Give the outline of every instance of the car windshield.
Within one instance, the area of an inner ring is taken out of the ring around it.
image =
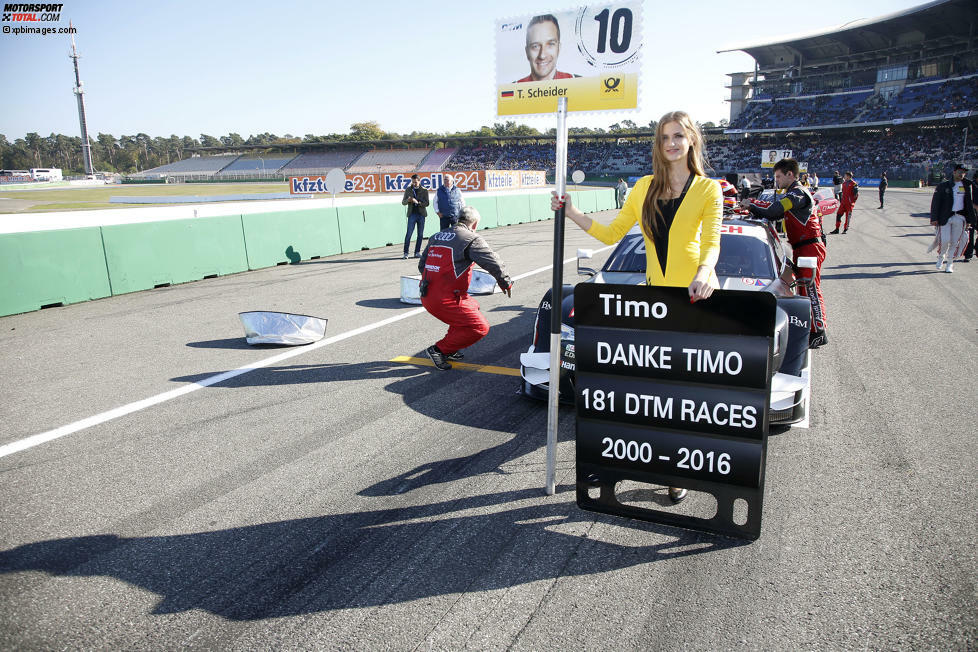
[[[771,279],[775,277],[775,266],[771,250],[766,242],[756,238],[736,235],[722,234],[719,259],[715,269],[718,276],[734,276]],[[644,239],[641,233],[627,235],[623,241],[606,263],[603,272],[646,273],[646,253]]]

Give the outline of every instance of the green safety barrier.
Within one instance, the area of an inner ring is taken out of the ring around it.
[[[106,264],[113,294],[119,294],[248,270],[248,265],[240,215],[106,226],[102,227]]]
[[[478,210],[480,214],[479,230],[495,228],[502,225],[499,221],[497,197],[465,197],[466,204]]]
[[[529,196],[524,194],[514,194],[510,195],[500,195],[496,197],[499,217],[498,220],[500,226],[529,222],[531,219]]]
[[[403,243],[406,228],[406,208],[398,203],[249,214],[0,235],[0,316],[29,311],[48,305],[71,303],[308,259]],[[507,195],[466,197],[467,203],[481,212],[480,229],[552,218],[549,194]],[[612,191],[572,191],[577,207],[592,213],[600,201],[613,200]],[[439,219],[430,206],[425,227],[426,238],[439,230]]]
[[[615,201],[615,197],[616,191],[613,189],[599,189],[594,191],[597,199],[596,202],[596,210],[612,210],[616,208]]]
[[[285,263],[292,263],[341,253],[339,224],[336,207],[300,211],[270,212],[242,215],[241,219],[247,252],[248,268],[253,270]]]
[[[554,214],[551,208],[551,194],[534,194],[529,196],[529,203],[531,220],[538,221],[553,219]]]
[[[580,210],[585,213],[591,213],[596,211],[595,191],[592,191],[570,191],[567,193],[571,195],[572,203]]]
[[[46,306],[72,303],[110,296],[111,292],[99,227],[8,234],[0,234],[0,315],[9,315],[36,310]]]

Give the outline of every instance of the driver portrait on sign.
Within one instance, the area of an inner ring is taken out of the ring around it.
[[[579,76],[556,70],[557,62],[560,52],[560,28],[556,17],[550,14],[533,16],[528,26],[526,37],[525,55],[530,65],[530,74],[514,83],[545,81],[556,79],[571,79]]]

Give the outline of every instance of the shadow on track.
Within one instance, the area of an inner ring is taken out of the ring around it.
[[[822,279],[840,279],[863,280],[927,274],[935,272],[932,262],[912,262],[868,263],[857,263],[846,265],[833,266],[824,271],[821,276]],[[876,269],[903,268],[906,267],[919,269],[907,270],[893,269],[888,271],[876,273],[866,272],[831,273],[836,270],[871,268]]]
[[[270,350],[286,348],[292,348],[291,346],[276,344],[268,344],[254,345],[248,344],[244,336],[240,337],[187,343],[186,346],[193,348],[229,349],[236,350],[254,349],[259,350],[263,349]]]
[[[126,538],[108,534],[58,539],[26,544],[0,553],[0,573],[40,572],[67,577],[110,577],[161,596],[152,613],[165,614],[201,610],[235,621],[285,617],[335,610],[396,604],[443,595],[492,591],[565,576],[583,576],[746,545],[742,542],[636,521],[629,522],[632,528],[669,538],[647,546],[624,545],[587,536],[590,522],[621,523],[620,519],[579,510],[572,502],[550,499],[539,505],[511,506],[518,501],[539,499],[539,490],[523,489],[423,505],[345,513],[188,534]],[[491,511],[471,516],[470,510]]]

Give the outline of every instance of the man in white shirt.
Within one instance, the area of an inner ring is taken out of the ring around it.
[[[931,206],[931,225],[935,227],[937,232],[937,258],[936,267],[938,271],[953,272],[953,258],[961,256],[967,244],[966,226],[976,221],[971,182],[964,177],[967,169],[963,164],[956,164],[953,170],[952,179],[942,182],[936,187]]]
[[[740,178],[738,182],[738,186],[740,191],[740,200],[746,199],[749,195],[751,187],[751,183],[746,175],[740,175]]]

